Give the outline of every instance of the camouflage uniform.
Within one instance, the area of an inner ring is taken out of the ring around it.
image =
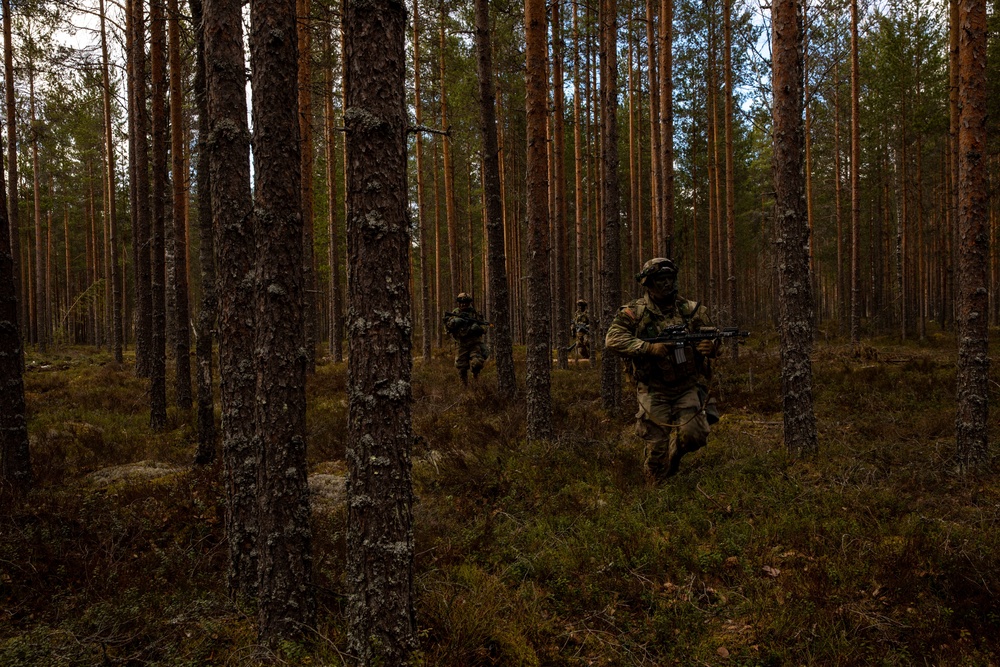
[[[709,432],[708,418],[702,408],[711,374],[710,361],[691,346],[671,351],[668,358],[661,359],[650,355],[651,344],[639,339],[655,337],[671,325],[683,325],[690,331],[712,326],[698,302],[677,297],[670,311],[662,312],[648,295],[620,308],[607,333],[605,345],[626,358],[636,383],[638,404],[636,432],[647,442],[646,468],[658,482],[675,473],[681,456],[705,446]]]
[[[575,336],[576,344],[576,348],[580,356],[584,359],[590,359],[590,326],[591,322],[588,313],[583,310],[578,310],[573,321],[573,332]]]
[[[471,320],[484,321],[482,317],[471,304],[467,306],[461,306],[449,312],[444,319],[446,329],[456,342],[457,350],[455,366],[464,382],[467,378],[470,367],[474,377],[478,377],[489,355],[489,349],[482,339],[486,332],[485,327]]]

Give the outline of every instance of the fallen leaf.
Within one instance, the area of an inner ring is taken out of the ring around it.
[[[772,577],[778,577],[781,572],[779,569],[768,566],[763,566],[763,571],[768,575]]]
[[[717,653],[720,657],[724,658],[728,658],[730,655],[729,651],[728,651],[724,646],[717,649]]]

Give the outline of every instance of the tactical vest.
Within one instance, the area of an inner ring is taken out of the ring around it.
[[[652,358],[648,356],[631,358],[632,375],[638,382],[649,383],[655,380],[669,384],[681,382],[695,376],[699,370],[694,349],[691,345],[673,347],[666,358]],[[677,305],[672,315],[658,315],[648,308],[644,299],[638,299],[629,306],[635,314],[637,320],[636,337],[644,339],[655,338],[664,332],[668,327],[682,325],[687,329],[690,321],[700,309],[700,302],[681,300]]]

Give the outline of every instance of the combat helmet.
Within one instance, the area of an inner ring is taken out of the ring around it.
[[[659,257],[648,260],[643,266],[641,271],[635,277],[636,281],[645,286],[647,279],[655,275],[666,274],[676,277],[678,272],[677,266],[671,259]]]
[[[458,294],[456,298],[456,302],[460,304],[469,303],[473,302],[472,296],[467,293],[463,292]]]
[[[580,298],[576,303],[576,304],[579,308],[580,306],[584,307],[584,308],[588,306],[588,302],[584,299]]]

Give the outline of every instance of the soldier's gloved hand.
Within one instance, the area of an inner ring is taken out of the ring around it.
[[[714,354],[716,350],[716,340],[702,340],[697,344],[696,348],[699,353],[704,356],[710,356]]]
[[[650,346],[649,353],[650,355],[663,358],[667,356],[670,352],[670,348],[667,344],[663,343],[652,343]]]

